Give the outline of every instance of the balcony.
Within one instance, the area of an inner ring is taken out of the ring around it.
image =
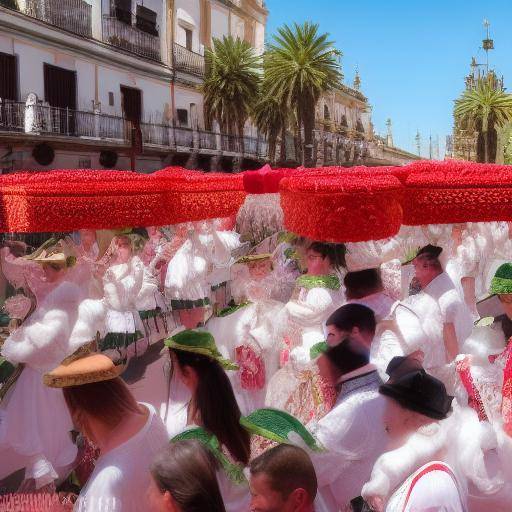
[[[125,136],[124,119],[120,117],[53,107],[41,104],[27,106],[22,102],[0,101],[0,132],[17,132],[35,135],[46,135],[123,140]]]
[[[92,36],[92,6],[86,2],[82,0],[27,0],[24,9],[20,11],[27,15],[81,36],[91,38]]]
[[[130,124],[122,117],[91,112],[57,108],[42,104],[27,106],[23,103],[0,99],[0,135],[17,134],[17,140],[24,134],[28,136],[52,136],[114,143],[126,145],[131,145]],[[144,122],[140,125],[143,145],[165,151],[196,152],[200,151],[211,154],[228,153],[241,154],[242,141],[239,137],[211,132],[148,122]],[[268,152],[268,144],[260,138],[243,137],[244,156],[261,160],[266,159]]]
[[[189,50],[181,45],[174,43],[173,50],[173,54],[174,66],[176,70],[182,71],[203,77],[205,70],[205,63],[204,56]]]
[[[131,24],[121,21],[115,17],[104,15],[102,27],[103,31],[103,40],[104,42],[138,55],[144,57],[157,61],[161,61],[160,42],[159,37],[144,31]]]

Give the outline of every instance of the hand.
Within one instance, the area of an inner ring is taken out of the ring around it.
[[[373,511],[376,512],[383,512],[384,510],[384,502],[382,498],[377,496],[373,497],[368,500],[368,504]]]

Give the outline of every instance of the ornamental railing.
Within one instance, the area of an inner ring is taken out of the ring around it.
[[[175,69],[200,76],[203,76],[205,71],[205,61],[203,56],[184,47],[174,42],[173,49],[173,57]]]
[[[128,145],[131,144],[130,130],[131,124],[122,117],[95,112],[59,108],[39,103],[33,105],[0,99],[0,133],[23,133],[32,136],[37,135],[70,137],[94,140],[108,140]],[[142,122],[140,126],[143,144],[181,151],[203,151],[209,153],[228,153],[243,154],[248,157],[264,161],[268,155],[268,146],[266,141],[260,138],[240,137],[213,132],[148,122]]]
[[[83,0],[26,0],[25,8],[20,11],[25,14],[78,35],[89,38],[92,38],[92,6]]]
[[[104,15],[102,20],[103,38],[104,42],[138,55],[154,60],[160,61],[161,57],[159,37],[144,31],[131,24],[121,21],[115,17]]]

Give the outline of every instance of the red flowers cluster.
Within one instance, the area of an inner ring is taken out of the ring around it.
[[[501,220],[512,220],[512,167],[453,161],[440,162],[419,161],[404,167],[327,167],[315,169],[271,169],[268,165],[261,169],[238,174],[206,173],[175,167],[169,167],[148,175],[125,171],[66,170],[43,172],[22,172],[0,176],[0,232],[31,232],[70,231],[82,228],[116,228],[130,226],[163,225],[212,218],[223,218],[236,215],[247,193],[280,193],[287,229],[301,235],[320,240],[343,242],[385,238],[396,233],[401,224],[413,225]]]
[[[64,170],[35,173],[22,172],[0,177],[0,232],[33,232],[70,231],[82,228],[104,229],[131,226],[163,225],[208,218],[226,217],[236,214],[245,197],[241,176],[225,174],[210,174],[174,168],[147,175],[124,171]]]

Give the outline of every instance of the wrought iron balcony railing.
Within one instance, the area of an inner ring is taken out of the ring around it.
[[[189,50],[181,45],[174,43],[173,48],[173,57],[175,69],[200,76],[203,76],[205,71],[205,63],[204,56]]]
[[[0,99],[0,134],[4,132],[25,133],[29,135],[61,136],[68,137],[105,140],[129,145],[131,141],[130,130],[131,124],[122,117],[91,112],[52,107],[45,104],[27,105],[23,103]],[[243,149],[243,154],[248,157],[264,160],[268,154],[268,145],[262,138],[239,137],[200,130],[196,130],[168,125],[142,122],[140,126],[143,145],[150,145],[173,150],[189,151],[224,152],[241,154]]]
[[[92,6],[83,0],[27,0],[25,6],[21,11],[25,14],[78,35],[89,38],[92,38]]]
[[[133,25],[120,20],[115,17],[104,15],[102,27],[103,31],[103,41],[107,43],[130,52],[150,59],[159,61],[161,58],[160,45],[160,41],[159,37],[142,30]]]

